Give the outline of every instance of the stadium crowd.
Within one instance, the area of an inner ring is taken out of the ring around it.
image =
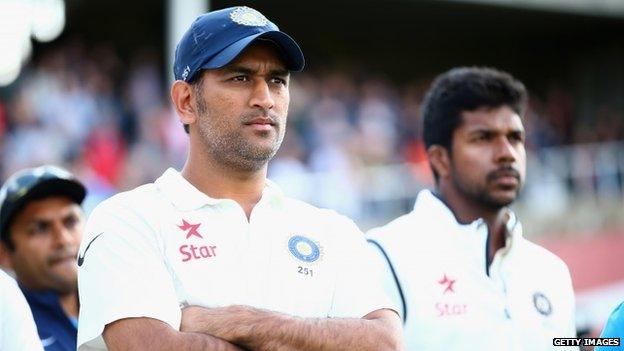
[[[26,68],[18,82],[0,91],[0,149],[2,180],[20,168],[47,163],[64,165],[85,181],[91,195],[84,207],[88,210],[98,201],[119,190],[128,189],[156,178],[169,164],[180,166],[186,152],[187,137],[169,106],[169,97],[158,56],[145,50],[125,62],[112,46],[87,47],[82,41],[68,41],[45,52]],[[296,74],[291,84],[291,102],[288,131],[284,146],[271,165],[270,176],[294,196],[314,201],[314,187],[304,184],[307,174],[331,171],[332,176],[326,178],[332,187],[341,192],[327,193],[315,202],[352,214],[358,200],[353,184],[354,171],[362,166],[375,166],[407,162],[414,165],[414,177],[426,183],[429,179],[428,166],[423,164],[425,153],[419,133],[420,105],[430,80],[421,78],[402,86],[394,85],[385,77],[333,71]],[[550,146],[624,139],[624,118],[607,104],[595,111],[595,125],[589,126],[577,121],[571,96],[565,89],[554,87],[543,97],[532,96],[525,123],[527,130],[527,149],[534,150]]]

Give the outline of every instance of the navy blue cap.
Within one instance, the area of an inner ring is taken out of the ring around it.
[[[259,12],[249,7],[232,7],[199,15],[181,39],[176,48],[173,71],[176,80],[190,81],[202,69],[215,69],[223,67],[234,59],[252,42],[257,39],[269,40],[277,45],[288,69],[292,71],[302,71],[305,63],[303,54],[297,43],[288,35],[280,31],[278,27]]]
[[[6,242],[8,234],[8,228],[14,216],[23,209],[25,205],[31,201],[45,198],[53,196],[63,196],[67,197],[77,204],[81,204],[86,195],[86,189],[83,184],[79,181],[69,172],[59,167],[48,165],[35,168],[30,168],[19,171],[11,176],[0,188],[0,238]]]

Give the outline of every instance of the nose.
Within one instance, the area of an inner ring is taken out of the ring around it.
[[[250,105],[255,108],[260,108],[266,111],[270,110],[274,107],[275,103],[269,86],[266,81],[260,80],[254,85],[250,101]]]
[[[54,235],[55,245],[59,247],[69,246],[73,244],[75,237],[72,231],[64,226],[60,225],[62,226],[57,226],[54,231]]]
[[[495,151],[495,161],[498,163],[512,163],[516,161],[517,157],[517,151],[513,144],[509,140],[507,137],[498,138],[498,141],[495,146],[496,150]]]

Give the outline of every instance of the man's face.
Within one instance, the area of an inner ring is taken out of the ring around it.
[[[524,182],[526,167],[526,153],[524,145],[524,129],[520,118],[513,110],[506,106],[496,108],[482,109],[462,113],[462,122],[452,135],[451,168],[451,180],[458,193],[467,199],[489,208],[496,209],[509,205],[515,200]]]
[[[68,293],[74,291],[77,287],[77,270],[76,257],[82,235],[84,221],[83,212],[79,206],[66,197],[56,196],[30,202],[15,216],[9,229],[14,247],[14,251],[9,251],[8,255],[19,282],[28,288],[38,290],[49,289],[62,293]]]
[[[264,166],[276,153],[284,137],[289,100],[289,73],[271,44],[259,42],[251,45],[232,62],[222,69],[208,70],[203,73],[202,87],[198,91],[201,95],[197,97],[197,132],[206,149],[219,163],[238,170],[257,170]]]

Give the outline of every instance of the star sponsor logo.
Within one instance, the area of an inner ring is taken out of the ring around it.
[[[200,223],[196,224],[191,224],[187,221],[183,219],[181,225],[178,225],[178,229],[179,228],[185,232],[186,232],[186,239],[188,239],[192,236],[195,236],[199,238],[203,238],[203,237],[198,231],[199,226],[201,225]]]
[[[445,301],[436,302],[434,305],[437,317],[448,317],[459,316],[467,314],[468,310],[467,304],[463,303],[458,303],[454,301]],[[441,294],[445,296],[450,293],[452,295],[447,297],[450,298],[455,295],[455,284],[458,279],[453,279],[449,277],[445,272],[441,279],[437,280],[436,283],[442,287]]]
[[[192,260],[207,259],[213,258],[217,256],[217,245],[203,245],[187,244],[185,243],[180,246],[178,251],[180,252],[182,262],[187,262]],[[182,224],[176,226],[184,232],[186,240],[193,238],[205,239],[199,232],[200,223],[193,224],[185,219],[182,219]]]
[[[454,289],[454,285],[456,281],[456,279],[449,279],[445,273],[442,278],[438,281],[438,284],[442,285],[444,287],[443,294],[450,293],[455,293]]]

